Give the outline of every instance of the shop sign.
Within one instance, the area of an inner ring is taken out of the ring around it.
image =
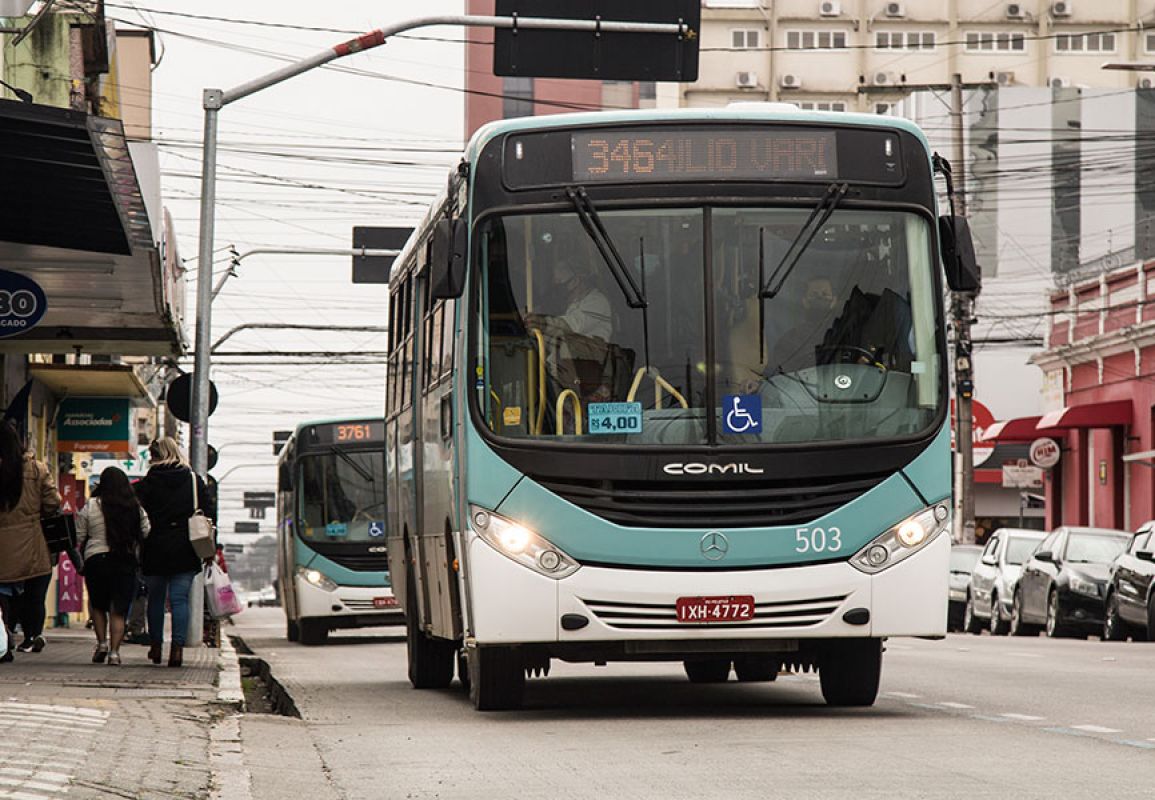
[[[1023,489],[1038,489],[1043,487],[1043,480],[1044,472],[1042,468],[1035,466],[1021,463],[1016,465],[1008,464],[1002,466],[1002,488]]]
[[[985,463],[993,454],[995,446],[994,442],[983,442],[982,438],[987,428],[995,423],[995,419],[991,411],[983,404],[977,400],[972,400],[972,445],[973,463],[976,468]],[[955,431],[956,417],[954,399],[951,399],[951,448],[955,450]]]
[[[47,301],[44,291],[36,282],[16,272],[0,269],[0,338],[20,335],[30,330],[40,322],[47,309]]]
[[[133,453],[130,425],[131,416],[130,401],[126,398],[67,398],[61,402],[57,420],[57,451],[62,452],[123,453]]]
[[[1060,445],[1053,439],[1045,437],[1034,440],[1030,446],[1029,453],[1030,460],[1035,466],[1045,469],[1049,469],[1053,467],[1059,462],[1061,454]]]

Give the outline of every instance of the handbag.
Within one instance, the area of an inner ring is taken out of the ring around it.
[[[243,607],[232,586],[231,581],[227,574],[214,563],[209,564],[205,571],[205,583],[207,591],[207,605],[210,615],[215,619],[224,619],[242,611]]]
[[[74,515],[61,513],[57,513],[41,517],[40,523],[42,532],[47,544],[50,554],[57,554],[71,549],[75,549],[77,545],[77,539]]]
[[[211,558],[216,554],[215,533],[213,523],[199,508],[197,477],[194,472],[192,476],[193,488],[194,513],[188,520],[189,542],[198,558],[203,559]]]

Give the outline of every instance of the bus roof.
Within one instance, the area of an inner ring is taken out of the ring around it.
[[[483,147],[495,137],[512,132],[574,126],[623,124],[643,122],[670,122],[691,123],[701,121],[749,122],[753,121],[815,123],[836,126],[870,127],[903,130],[915,135],[929,151],[930,146],[924,132],[912,122],[903,118],[873,114],[802,110],[790,103],[736,103],[728,108],[639,109],[569,113],[544,116],[522,117],[491,122],[478,129],[465,148],[465,159],[471,162],[479,155]]]

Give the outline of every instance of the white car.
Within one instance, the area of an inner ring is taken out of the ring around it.
[[[971,576],[965,600],[962,628],[966,632],[979,633],[985,622],[994,636],[1008,633],[1015,590],[1025,563],[1045,536],[1045,532],[1015,528],[999,528],[991,535]]]

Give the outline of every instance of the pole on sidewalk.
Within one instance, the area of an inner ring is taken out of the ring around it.
[[[952,298],[952,318],[955,344],[956,480],[954,527],[954,540],[972,545],[975,541],[973,430],[973,371],[971,330],[974,297],[970,293],[954,292]],[[951,110],[953,135],[952,164],[955,180],[955,206],[959,215],[966,216],[964,124],[962,84],[961,74],[955,73],[951,81]]]

